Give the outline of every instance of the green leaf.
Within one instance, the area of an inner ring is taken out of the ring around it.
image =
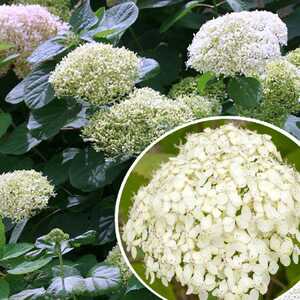
[[[28,221],[28,219],[25,219],[18,222],[13,229],[13,230],[10,236],[9,243],[12,244],[17,243],[17,242],[21,235]]]
[[[128,160],[125,158],[111,160],[109,159],[105,159],[103,153],[97,152],[90,148],[86,148],[78,153],[73,160],[69,169],[69,174],[70,182],[74,187],[79,189],[85,192],[90,192],[98,189],[104,186],[112,183],[122,172],[127,165]]]
[[[69,240],[70,245],[74,247],[79,247],[83,245],[90,245],[95,243],[96,241],[96,231],[92,230],[90,230],[74,238]]]
[[[160,91],[165,92],[165,88],[171,84],[178,79],[182,66],[182,58],[180,53],[173,47],[168,46],[164,44],[162,44],[154,50],[148,50],[143,52],[143,56],[153,58],[159,63],[160,67],[160,73],[156,77],[152,78],[146,82],[143,82],[143,85],[146,85]]]
[[[1,216],[0,219],[0,257],[3,257],[4,250],[6,242],[5,229],[5,224],[4,226]]]
[[[6,102],[9,103],[13,104],[17,104],[23,101],[24,101],[25,96],[24,85],[24,80],[23,80],[12,89],[7,95],[5,99]]]
[[[233,10],[233,11],[238,12],[242,11],[247,10],[256,6],[255,2],[251,0],[226,0],[226,1]]]
[[[0,42],[0,51],[6,50],[16,47],[12,44],[4,42]]]
[[[176,23],[181,19],[191,12],[193,8],[197,7],[202,2],[204,2],[204,0],[200,0],[196,1],[190,1],[180,8],[181,9],[174,14],[176,15],[172,15],[164,21],[160,27],[160,32],[163,33],[167,31]]]
[[[3,67],[13,62],[19,55],[20,54],[12,54],[8,56],[3,59],[0,60],[0,67]]]
[[[23,157],[9,156],[1,154],[0,155],[0,173],[2,173],[17,170],[25,170],[32,169],[34,164],[31,158],[27,157]]]
[[[77,148],[67,148],[62,152],[54,156],[47,162],[46,163],[43,169],[43,172],[54,185],[58,185],[64,183],[68,178],[68,170],[72,160],[79,152],[80,150]]]
[[[77,8],[75,10],[71,17],[69,22],[75,32],[79,32],[83,30],[87,30],[91,28],[98,23],[98,19],[94,12],[92,10],[90,4],[90,0],[86,0],[81,2],[83,3]]]
[[[58,36],[53,38],[52,38],[43,43],[34,50],[32,54],[28,57],[27,61],[31,64],[38,64],[48,60],[52,60],[53,59],[68,49],[64,46],[62,42],[66,39],[62,36]]]
[[[137,290],[143,289],[144,287],[141,283],[135,276],[131,276],[131,277],[128,282],[125,294],[129,294],[127,293]]]
[[[262,88],[260,82],[254,78],[240,77],[230,78],[227,89],[229,97],[234,100],[235,103],[242,106],[246,108],[251,108],[257,106],[261,100],[262,96]]]
[[[137,20],[138,14],[138,8],[133,2],[129,1],[129,2],[122,3],[114,6],[106,11],[100,26],[98,27],[97,32],[109,30],[114,30],[112,36],[119,36]]]
[[[41,258],[34,261],[32,261],[24,262],[18,265],[14,268],[7,271],[10,274],[16,275],[20,275],[30,273],[38,270],[43,267],[49,263],[50,263],[53,258],[52,257],[49,257],[45,258]]]
[[[34,246],[33,244],[25,243],[19,243],[15,244],[7,244],[4,249],[3,256],[1,259],[1,261],[3,261],[19,257],[34,248]]]
[[[24,91],[26,96],[24,100],[27,106],[32,109],[36,109],[40,108],[44,106],[54,99],[54,90],[48,80],[50,76],[51,71],[53,71],[55,67],[55,63],[51,62],[47,62],[36,66],[28,76],[24,80]]]
[[[101,264],[97,265],[91,269],[89,273],[89,277],[85,279],[86,285],[88,292],[92,294],[97,296],[106,294],[111,293],[119,289],[121,284],[121,276],[119,268],[101,263]]]
[[[205,73],[199,77],[197,84],[197,88],[200,95],[203,95],[205,91],[207,85],[209,81],[216,77],[215,76],[213,72],[207,72]]]
[[[98,221],[98,226],[99,230],[98,237],[98,245],[102,245],[116,240],[115,234],[114,217],[115,203],[114,199],[110,199],[112,200],[110,201],[105,200],[104,204],[101,205],[101,214]]]
[[[288,39],[291,40],[294,38],[299,37],[300,35],[300,30],[299,26],[300,18],[300,7],[297,7],[292,13],[283,19],[286,24],[288,28]]]
[[[10,289],[9,286],[8,282],[3,278],[0,278],[0,300],[8,300],[9,296]]]
[[[122,300],[139,300],[141,299],[146,300],[157,300],[161,299],[151,293],[148,289],[144,288],[139,290],[134,290],[128,293],[123,297],[122,296]],[[175,300],[174,298],[170,298],[170,300]],[[166,299],[165,297],[164,299]]]
[[[80,272],[74,267],[66,265],[63,265],[64,277],[76,276],[80,276]],[[59,265],[57,265],[53,267],[52,268],[53,277],[60,277],[61,275],[61,266]]]
[[[297,116],[289,115],[284,125],[284,129],[300,140],[300,117],[295,117]]]
[[[63,297],[63,300],[66,296],[79,295],[84,294],[86,290],[86,287],[84,279],[80,275],[76,275],[76,276],[65,277],[64,280],[65,291],[63,287],[63,282],[61,277],[57,277],[53,279],[51,284],[50,285],[47,290],[47,294],[52,296],[59,297]]]
[[[110,35],[114,33],[116,31],[113,29],[109,29],[107,30],[101,31],[94,34],[93,37],[94,40],[97,41],[101,42],[103,38],[105,38]]]
[[[38,288],[36,289],[32,289],[24,290],[21,292],[14,295],[10,296],[9,300],[40,300],[45,299],[44,297],[46,293],[45,289],[43,288]]]
[[[156,60],[148,58],[140,58],[139,65],[139,77],[137,81],[135,82],[137,83],[150,79],[153,77],[154,77],[159,73],[160,69],[159,63]]]
[[[174,5],[184,1],[185,0],[139,0],[138,3],[139,8],[141,9],[152,8],[157,8],[172,5]]]
[[[34,147],[40,143],[41,141],[33,137],[31,133],[27,130],[26,124],[22,124],[15,128],[12,132],[12,133],[7,136],[2,137],[0,140],[0,153],[18,155],[23,154],[27,152]]]
[[[95,266],[98,263],[97,260],[96,256],[91,254],[87,254],[87,255],[80,256],[78,260],[76,260],[76,267],[80,272],[83,276],[86,276],[91,268]]]
[[[66,125],[76,119],[81,110],[81,106],[78,102],[71,98],[65,98],[57,99],[57,98],[47,105],[39,109],[33,110],[30,115],[27,127],[32,135],[37,138],[42,140],[46,140],[55,135]]]
[[[4,135],[9,127],[12,123],[12,119],[10,114],[8,113],[0,112],[0,137]]]

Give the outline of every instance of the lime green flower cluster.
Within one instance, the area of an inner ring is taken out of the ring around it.
[[[174,99],[191,94],[197,94],[197,89],[199,76],[195,77],[188,77],[184,78],[180,81],[172,86],[170,90],[168,95],[172,98]]]
[[[36,5],[40,5],[47,8],[49,12],[60,17],[62,19],[66,21],[68,21],[71,15],[71,1],[69,0],[54,0],[56,1],[50,0],[14,0],[12,4],[21,4],[25,5],[29,4]]]
[[[288,61],[294,65],[298,68],[300,68],[300,48],[298,48],[290,52],[287,56]]]
[[[138,75],[138,69],[139,59],[135,53],[122,47],[122,48],[113,47],[112,45],[100,43],[88,43],[80,46],[66,56],[56,67],[49,79],[55,91],[57,97],[71,96],[85,100],[95,105],[101,105],[115,102],[130,92],[133,88]]]
[[[194,77],[187,77],[183,79],[177,83],[172,86],[169,92],[169,96],[174,99],[176,99],[183,96],[190,95],[199,95],[198,88],[198,81],[200,77],[201,76],[198,76]],[[219,100],[221,103],[226,97],[226,87],[223,81],[219,79],[215,79],[215,83],[207,85],[204,92],[204,96],[206,96],[210,98],[215,98]]]
[[[69,239],[69,234],[65,233],[60,229],[58,228],[53,228],[45,237],[45,239],[56,244],[58,244]]]
[[[260,79],[263,89],[263,98],[261,104],[254,109],[245,109],[238,107],[238,112],[240,115],[257,118],[274,124],[280,127],[282,127],[287,116],[288,115],[300,109],[299,99],[300,95],[300,73],[296,66],[292,64],[285,58],[281,58],[270,62],[266,66],[266,72]]]
[[[195,118],[201,118],[215,115],[219,115],[221,111],[221,105],[217,98],[210,98],[203,96],[191,94],[189,95],[181,96],[176,99],[177,101],[181,102],[189,107],[192,111]]]
[[[226,94],[225,85],[222,80],[218,80],[212,84],[207,86],[205,90],[204,95],[200,95],[198,91],[198,84],[199,76],[194,77],[187,77],[172,86],[169,92],[170,97],[176,100],[182,101],[191,108],[196,118],[206,117],[220,114],[221,110],[221,102],[225,100]]]
[[[119,154],[127,154],[131,155],[140,153],[148,145],[167,131],[177,126],[195,118],[190,108],[186,105],[179,101],[168,99],[168,98],[149,88],[141,88],[133,91],[128,98],[106,110],[101,110],[97,112],[91,117],[90,122],[83,130],[82,134],[85,139],[92,142],[96,151],[103,151],[110,156],[116,156]]]
[[[262,79],[263,91],[264,102],[269,105],[273,105],[275,109],[278,106],[282,106],[289,112],[290,112],[297,107],[298,101],[300,94],[300,74],[296,67],[285,59],[279,59],[266,64],[266,73]]]
[[[129,269],[124,260],[121,253],[119,246],[117,245],[111,250],[105,260],[105,263],[118,267],[120,270],[122,281],[125,286],[127,284],[129,279],[132,275],[132,273]]]
[[[21,170],[17,171],[6,173],[0,175],[0,215],[11,219],[12,221],[17,222],[23,219],[29,218],[39,211],[47,206],[50,197],[54,196],[54,187],[49,182],[45,176],[40,173],[33,170]]]

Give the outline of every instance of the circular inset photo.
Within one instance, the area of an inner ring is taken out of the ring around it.
[[[123,182],[118,196],[115,219],[118,242],[127,264],[142,283],[161,299],[176,300],[205,299],[243,300],[276,299],[291,288],[285,281],[286,276],[293,276],[295,283],[299,280],[300,270],[298,266],[300,237],[299,227],[300,221],[300,142],[283,130],[264,122],[248,118],[234,117],[213,117],[196,121],[177,128],[163,136],[147,148],[137,159],[128,172]]]

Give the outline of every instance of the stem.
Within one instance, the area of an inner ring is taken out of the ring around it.
[[[66,292],[64,276],[64,268],[62,255],[61,248],[61,246],[59,242],[56,246],[57,250],[57,252],[59,260],[60,270],[62,282],[62,284],[64,292]]]
[[[132,36],[134,41],[140,50],[143,51],[143,48],[138,39],[133,29],[131,28],[129,28],[129,31]]]
[[[286,289],[287,288],[285,284],[284,284],[279,280],[275,277],[272,277],[271,280],[272,282],[283,289]]]

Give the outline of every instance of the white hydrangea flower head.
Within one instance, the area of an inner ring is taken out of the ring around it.
[[[29,218],[47,206],[50,197],[54,196],[54,187],[49,182],[45,176],[40,173],[33,170],[19,170],[17,171],[5,173],[0,175],[0,215],[11,219],[12,221],[17,222],[23,219]]]
[[[114,47],[110,44],[96,43],[88,43],[80,46],[67,55],[58,65],[48,80],[53,86],[57,96],[72,96],[80,98],[90,102],[96,105],[100,105],[114,102],[123,96],[129,93],[133,88],[138,75],[138,67],[139,59],[135,53],[123,47],[121,48]]]
[[[187,288],[187,294],[198,294],[201,300],[206,300],[209,294],[225,300],[257,300],[260,294],[266,294],[271,275],[276,273],[279,267],[279,262],[286,266],[290,265],[292,258],[297,264],[300,251],[294,240],[300,240],[299,226],[300,222],[300,175],[293,167],[284,163],[270,136],[243,129],[231,124],[227,124],[215,129],[207,128],[203,132],[190,134],[185,144],[181,144],[179,154],[163,164],[154,174],[148,185],[141,187],[134,197],[128,220],[123,229],[122,237],[132,257],[136,257],[138,247],[143,251],[147,277],[152,282],[158,277],[166,286],[174,279]]]
[[[189,58],[186,65],[200,72],[204,72],[211,71],[218,75],[233,76],[237,74],[243,74],[247,76],[263,73],[266,61],[276,58],[281,56],[280,45],[287,45],[287,28],[277,15],[266,11],[258,11],[248,12],[247,11],[230,13],[209,21],[203,25],[197,33],[188,49]]]
[[[144,150],[148,145],[167,131],[177,126],[195,118],[190,108],[186,105],[178,101],[172,100],[149,88],[141,88],[133,91],[126,100],[114,105],[111,109],[105,110],[101,110],[93,115],[88,126],[83,129],[83,137],[87,140],[92,142],[96,151],[103,151],[108,155],[113,157],[122,154],[137,154]]]
[[[15,53],[19,54],[18,58],[14,61],[13,68],[16,74],[20,78],[25,77],[30,71],[30,66],[26,60],[37,47],[43,42],[56,35],[61,32],[65,32],[68,28],[67,24],[63,22],[56,16],[52,14],[45,8],[38,5],[0,5],[0,41],[6,43],[13,45],[14,47],[0,54],[1,57]]]

